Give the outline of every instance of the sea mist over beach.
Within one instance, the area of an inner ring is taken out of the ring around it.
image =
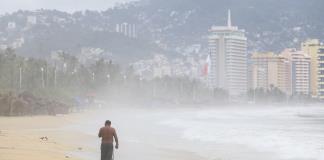
[[[126,160],[134,158],[137,159],[200,159],[222,159],[233,160],[238,159],[255,160],[259,159],[280,160],[292,160],[296,159],[309,160],[314,159],[319,160],[323,158],[324,154],[323,146],[324,138],[323,134],[324,128],[321,124],[323,120],[324,111],[319,107],[274,107],[268,106],[264,108],[256,107],[247,107],[243,108],[237,107],[204,108],[205,107],[191,108],[183,108],[175,107],[162,109],[156,108],[147,109],[139,108],[128,107],[112,108],[108,110],[102,110],[85,117],[76,125],[68,128],[77,130],[95,137],[98,129],[105,119],[109,119],[113,121],[113,125],[118,128],[121,141],[121,150],[117,150],[115,154],[116,158]],[[98,156],[98,151],[94,152],[82,153],[75,153],[95,160]],[[94,139],[88,145],[94,149],[99,146],[99,142]],[[85,145],[81,141],[79,145]]]
[[[110,120],[117,133],[120,142],[119,149],[114,151],[114,160],[324,160],[324,41],[323,0],[139,0],[0,0],[0,160],[100,160],[102,142],[112,142],[109,136],[102,139],[102,132],[98,133],[106,120]],[[102,130],[111,131],[115,138],[114,130],[108,126]]]

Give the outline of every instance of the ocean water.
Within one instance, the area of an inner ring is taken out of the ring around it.
[[[114,126],[117,128],[121,143],[121,149],[115,153],[116,159],[121,159],[125,160],[132,159],[172,159],[169,154],[170,152],[189,153],[195,154],[205,159],[216,160],[230,160],[234,159],[247,160],[257,160],[261,159],[278,160],[324,160],[324,107],[248,107],[208,108],[189,108],[145,109],[117,109],[115,108],[101,111],[81,121],[79,125],[70,126],[70,129],[78,130],[94,137],[87,145],[93,148],[92,153],[82,153],[89,159],[98,159],[100,152],[95,150],[100,142],[96,137],[98,129],[106,119],[112,120]]]
[[[173,126],[177,128],[182,128],[183,132],[181,138],[191,141],[199,141],[207,143],[239,145],[244,146],[261,153],[269,153],[279,159],[292,159],[319,160],[324,159],[324,108],[312,107],[286,107],[284,108],[243,108],[239,109],[235,108],[229,109],[211,109],[199,111],[192,113],[187,113],[180,117],[171,119],[163,122],[166,125]]]

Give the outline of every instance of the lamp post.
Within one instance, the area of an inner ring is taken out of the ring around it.
[[[143,78],[141,74],[139,79],[140,81],[140,88],[142,88],[142,84]]]
[[[126,83],[127,76],[125,75],[123,76],[124,82],[125,85]]]
[[[41,72],[42,80],[42,88],[45,88],[44,75],[44,69],[45,68],[41,67],[41,70],[42,74]]]
[[[20,67],[19,70],[19,88],[21,91],[22,85],[22,67]]]
[[[256,101],[256,89],[258,88],[254,88],[253,91],[253,102],[255,105]]]
[[[108,85],[109,83],[110,85],[110,74],[107,74]]]
[[[57,83],[57,69],[55,65],[54,74],[54,86],[56,89]]]
[[[63,72],[66,73],[67,71],[67,64],[65,62],[63,65]]]
[[[157,97],[156,96],[156,80],[153,79],[153,86],[152,90],[153,94],[153,98]]]
[[[193,94],[192,92],[192,99],[194,103],[196,100],[196,82],[197,81],[193,80],[193,86],[192,90]]]
[[[48,65],[46,61],[46,73],[45,74],[46,78],[45,85],[47,86],[49,81],[48,70]]]

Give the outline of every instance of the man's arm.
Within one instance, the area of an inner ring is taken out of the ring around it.
[[[102,136],[102,132],[101,134],[102,130],[102,127],[99,131],[98,136],[100,139]]]
[[[113,134],[116,144],[115,148],[118,149],[119,145],[118,137],[115,129],[114,130],[114,134]]]

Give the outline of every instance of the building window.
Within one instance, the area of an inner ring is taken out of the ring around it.
[[[320,61],[324,61],[324,56],[320,56]]]
[[[318,73],[321,75],[324,75],[324,70],[322,70]]]
[[[321,77],[320,80],[320,82],[324,82],[324,77]]]
[[[320,63],[320,68],[324,68],[324,63]]]
[[[320,87],[320,89],[324,89],[324,84],[321,84]]]

